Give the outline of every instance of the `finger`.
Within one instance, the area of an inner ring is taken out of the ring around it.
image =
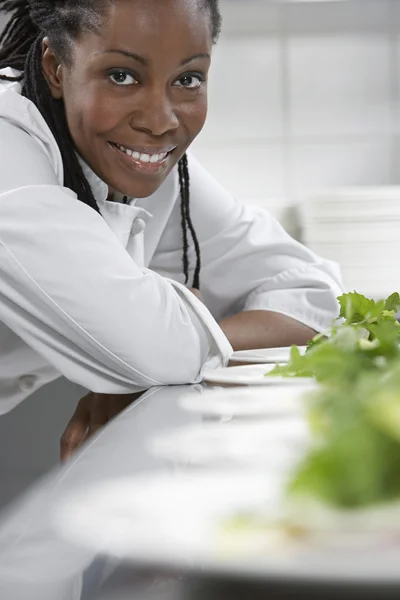
[[[91,406],[90,421],[88,425],[87,438],[92,436],[108,422],[108,406],[110,402],[112,397],[107,395],[99,394],[98,395],[94,394]]]
[[[83,443],[87,433],[90,421],[89,395],[81,399],[77,406],[77,407],[62,435],[60,441],[60,457],[62,461],[68,459],[76,449],[78,447]]]

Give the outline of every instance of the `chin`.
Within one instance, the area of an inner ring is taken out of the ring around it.
[[[116,188],[122,194],[132,198],[146,198],[154,194],[161,186],[165,179],[153,185],[122,186],[122,189]]]
[[[124,181],[120,180],[119,184],[122,189],[119,189],[116,181],[115,189],[117,189],[122,193],[130,197],[139,198],[144,198],[148,197],[152,195],[158,190],[168,177],[173,169],[171,169],[162,176],[156,178],[152,178],[147,180],[138,180],[134,182],[136,183],[130,182],[131,183],[126,182],[126,186]]]

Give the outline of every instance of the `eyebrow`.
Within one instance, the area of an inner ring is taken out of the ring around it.
[[[117,49],[110,49],[105,52],[106,54],[111,53],[116,53],[133,59],[141,63],[146,66],[148,66],[149,62],[147,59],[141,56],[134,53],[123,50]],[[196,59],[201,58],[206,58],[210,59],[211,58],[210,54],[206,53],[200,53],[182,61],[179,66],[183,66],[191,62]]]

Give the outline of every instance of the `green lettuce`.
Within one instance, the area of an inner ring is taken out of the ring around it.
[[[353,291],[338,298],[340,309],[339,318],[333,322],[329,330],[316,336],[308,346],[306,353],[302,356],[297,347],[292,347],[289,363],[275,368],[268,376],[313,377],[322,385],[308,396],[306,401],[312,434],[309,448],[293,473],[288,488],[289,496],[316,499],[340,509],[355,509],[400,500],[400,326],[396,319],[400,306],[400,296],[396,292],[385,300],[375,301]]]
[[[400,500],[400,364],[393,364],[385,373],[379,372],[365,373],[350,386],[325,386],[308,398],[310,422],[313,428],[312,445],[293,474],[288,489],[290,497],[317,498],[324,503],[343,509],[353,509]]]
[[[394,292],[388,299],[376,302],[357,293],[353,292],[339,297],[340,311],[339,319],[334,321],[328,331],[318,335],[309,343],[306,353],[302,356],[296,346],[292,347],[288,364],[276,366],[266,377],[282,376],[287,377],[313,377],[321,383],[340,384],[353,381],[364,371],[374,370],[383,371],[391,361],[400,358],[400,325],[396,319],[396,314],[400,308],[400,295]]]

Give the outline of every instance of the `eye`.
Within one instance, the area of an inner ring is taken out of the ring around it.
[[[122,69],[114,69],[113,71],[109,71],[108,74],[109,79],[116,85],[121,86],[126,86],[138,83],[134,76],[128,72]]]
[[[198,89],[205,81],[205,77],[199,73],[194,74],[188,74],[183,76],[176,81],[175,86],[184,88],[189,89]]]

